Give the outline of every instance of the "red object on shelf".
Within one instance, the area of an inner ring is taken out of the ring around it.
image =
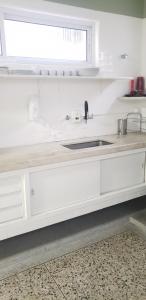
[[[133,78],[130,82],[130,95],[133,96],[134,96],[135,86],[135,82]]]
[[[136,89],[138,93],[139,97],[140,96],[144,95],[145,86],[145,82],[144,77],[140,76],[142,77],[137,77],[136,85]]]

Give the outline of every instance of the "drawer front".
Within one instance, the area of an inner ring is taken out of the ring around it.
[[[23,217],[23,208],[22,206],[18,207],[20,206],[16,207],[14,207],[3,209],[0,210],[0,224],[10,221],[11,221],[19,219]]]
[[[21,191],[23,188],[23,176],[10,176],[8,177],[4,177],[0,178],[0,196],[3,195],[15,192]]]
[[[9,176],[7,177],[1,177],[0,180],[0,224],[4,223],[9,221],[16,220],[23,217],[24,215],[24,177],[22,176]]]
[[[20,192],[12,193],[13,194],[0,195],[0,209],[2,209],[10,207],[18,206],[22,205],[23,198],[23,194],[20,190]]]

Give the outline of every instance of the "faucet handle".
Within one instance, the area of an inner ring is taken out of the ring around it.
[[[88,106],[88,102],[86,101],[85,100],[84,105],[85,114],[84,118],[86,121],[87,123],[88,115],[88,110],[89,112]]]
[[[85,111],[88,112],[88,101],[85,101],[84,103]]]

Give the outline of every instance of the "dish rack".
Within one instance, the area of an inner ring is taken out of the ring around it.
[[[146,131],[146,118],[142,117],[142,114],[137,112],[132,112],[134,113],[128,113],[127,116],[127,133],[130,132],[128,133],[132,132],[139,133]]]

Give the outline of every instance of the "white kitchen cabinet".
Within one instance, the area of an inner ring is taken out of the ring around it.
[[[145,168],[145,151],[136,150],[136,151],[123,152],[113,155],[76,160],[68,162],[64,162],[47,166],[42,166],[20,171],[6,173],[0,175],[0,240],[21,234],[47,226],[88,213],[145,195],[146,195]]]
[[[90,162],[77,162],[71,165],[62,166],[38,172],[34,172],[30,174],[30,184],[31,192],[30,203],[32,216],[43,213],[52,212],[52,213],[58,210],[62,210],[76,206],[76,207],[82,203],[85,203],[97,199],[99,194],[99,185],[100,187],[99,178],[99,162],[95,161]]]
[[[119,157],[106,159],[101,161],[101,194],[104,194],[124,189],[137,186],[144,183],[145,181],[145,153],[143,152],[141,153],[137,153]]]

